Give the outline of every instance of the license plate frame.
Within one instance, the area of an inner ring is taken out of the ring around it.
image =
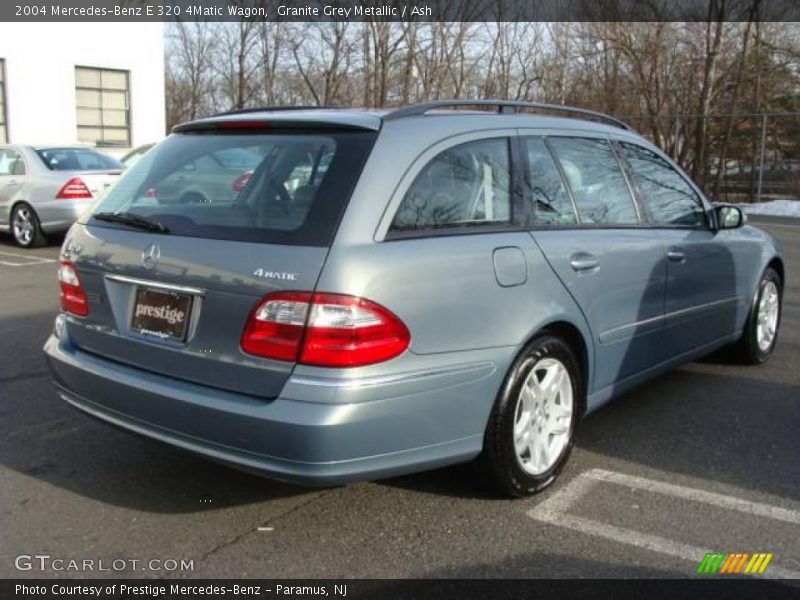
[[[149,286],[137,286],[134,292],[130,323],[130,329],[134,332],[160,341],[186,342],[193,305],[193,295]],[[140,310],[140,306],[146,306],[151,308]]]

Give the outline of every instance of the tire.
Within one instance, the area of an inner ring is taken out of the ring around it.
[[[561,339],[547,333],[530,342],[512,365],[493,408],[487,428],[485,451],[487,460],[500,491],[512,497],[524,497],[540,492],[553,482],[569,458],[574,443],[576,426],[583,404],[584,384],[574,351]],[[558,377],[559,373],[569,379],[558,387],[558,392],[543,393],[538,387],[548,377]],[[546,437],[548,451],[539,443]],[[551,433],[543,435],[549,428]]]
[[[735,354],[741,363],[755,365],[764,363],[772,356],[778,337],[782,305],[782,291],[780,275],[769,266],[764,272],[760,281],[742,336],[735,346]],[[771,330],[771,335],[764,334]]]
[[[16,205],[12,211],[11,220],[11,234],[16,244],[21,247],[26,248],[31,248],[41,246],[46,243],[46,238],[42,231],[38,217],[33,209],[27,204],[21,203]]]

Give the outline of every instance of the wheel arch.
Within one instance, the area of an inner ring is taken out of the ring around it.
[[[177,199],[179,202],[184,198],[188,196],[198,196],[204,199],[207,199],[207,195],[199,189],[193,188],[189,188],[191,189],[182,190],[178,196],[177,194]]]
[[[771,268],[776,271],[780,279],[780,283],[781,287],[780,291],[783,293],[785,286],[785,267],[782,258],[778,256],[774,256],[767,264],[767,268]]]
[[[591,383],[593,356],[590,351],[590,345],[587,341],[586,334],[573,322],[563,319],[559,319],[543,324],[530,334],[524,342],[520,353],[532,340],[545,334],[549,334],[558,337],[568,344],[577,357],[581,371],[583,387],[583,394],[581,400],[581,415],[585,415],[587,407],[587,400]]]
[[[30,202],[23,198],[18,198],[9,204],[7,216],[8,220],[8,232],[11,233],[13,232],[13,218],[14,212],[20,205],[24,205],[28,207],[39,220],[39,214]]]
[[[10,225],[11,221],[11,217],[16,209],[19,205],[23,204],[30,208],[38,218],[38,214],[36,210],[30,202],[23,198],[18,198],[13,201],[9,206],[8,212],[9,222]]]

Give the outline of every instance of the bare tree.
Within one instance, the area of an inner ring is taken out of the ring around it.
[[[266,105],[278,105],[282,98],[278,85],[280,74],[279,70],[285,47],[286,38],[284,24],[277,22],[272,23],[261,22],[258,30],[259,44],[259,56],[258,63],[261,67],[260,95]]]
[[[711,182],[719,193],[729,164],[741,164],[753,184],[759,122],[718,116],[746,111],[800,111],[800,27],[793,23],[761,23],[758,17],[759,0],[751,0],[749,22],[725,21],[733,5],[740,10],[742,3],[731,0],[708,0],[706,22],[675,23],[666,19],[651,23],[604,22],[556,24],[515,22],[511,19],[487,23],[470,18],[471,12],[491,2],[500,16],[511,5],[502,0],[476,0],[455,5],[453,21],[268,23],[179,23],[168,27],[166,68],[168,121],[170,125],[224,109],[262,104],[358,105],[380,107],[443,98],[499,98],[561,102],[608,112],[625,118],[679,161],[702,185]],[[773,155],[800,156],[800,119],[795,122],[769,122],[765,133],[774,149]],[[652,14],[669,9],[669,2],[651,1]]]
[[[400,54],[403,49],[404,36],[402,28],[398,27],[394,23],[370,21],[363,23],[364,32],[362,39],[363,47],[364,105],[370,107],[384,107],[388,102],[395,75],[402,64]]]
[[[481,95],[485,98],[505,98],[517,100],[531,100],[535,98],[537,85],[542,79],[541,57],[545,54],[543,43],[543,31],[537,23],[498,22],[485,24],[485,34],[490,41],[489,48],[481,62],[484,73],[481,88]]]
[[[219,91],[223,105],[227,108],[245,108],[258,94],[258,87],[255,83],[262,65],[263,58],[258,51],[260,41],[258,24],[254,21],[241,21],[234,23],[227,23],[220,27],[215,56],[214,67],[219,80]]]
[[[303,24],[305,31],[303,36],[294,36],[298,40],[292,44],[291,50],[295,66],[313,99],[314,103],[320,106],[349,103],[352,99],[349,94],[354,90],[347,90],[345,84],[351,74],[350,70],[353,60],[354,45],[350,35],[352,31],[349,23],[345,21],[334,21],[330,23]],[[308,33],[314,33],[309,41]]]
[[[212,70],[213,58],[216,46],[215,28],[213,24],[200,22],[188,23],[178,22],[170,32],[168,39],[169,50],[166,62],[166,76],[167,94],[166,98],[168,127],[172,126],[178,122],[195,119],[208,112],[213,102],[213,94],[214,80]]]

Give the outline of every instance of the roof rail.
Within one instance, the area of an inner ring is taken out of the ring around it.
[[[414,116],[422,116],[432,110],[449,107],[470,106],[495,106],[499,114],[514,114],[517,109],[535,109],[555,112],[572,113],[600,121],[628,130],[633,129],[622,121],[606,114],[576,107],[544,103],[501,100],[441,100],[411,105],[394,110],[383,117],[384,120],[394,120]]]
[[[328,106],[306,105],[299,105],[295,106],[275,106],[253,107],[248,108],[234,109],[211,115],[211,117],[215,117],[231,115],[244,114],[258,112],[272,112],[285,111],[302,110],[325,109],[330,109],[339,108],[341,107]]]

